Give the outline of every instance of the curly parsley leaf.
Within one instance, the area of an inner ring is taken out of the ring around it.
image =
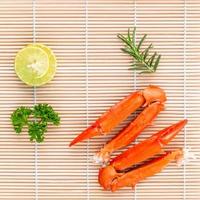
[[[59,116],[50,105],[46,104],[38,104],[31,108],[22,106],[18,108],[12,113],[11,118],[12,123],[15,131],[16,133],[20,133],[22,130],[24,126],[28,127],[28,132],[30,137],[30,141],[35,141],[39,143],[44,141],[44,135],[47,131],[47,127],[49,123],[51,123],[58,126],[60,123],[60,118]]]
[[[53,110],[52,106],[51,106],[47,104],[37,104],[39,105],[35,105],[33,109],[34,109],[34,112],[33,113],[35,118],[41,118],[42,121],[46,122],[50,122],[54,124],[55,125],[59,125],[60,123],[60,118],[57,113]]]
[[[32,114],[32,110],[31,109],[27,107],[22,106],[18,108],[12,113],[11,118],[11,119],[15,132],[19,134],[20,133],[21,133],[23,127],[28,124],[28,119],[31,114]]]
[[[35,141],[39,143],[43,142],[45,137],[44,138],[44,134],[47,130],[47,123],[45,122],[29,122],[28,127],[28,132],[30,137],[30,141]]]

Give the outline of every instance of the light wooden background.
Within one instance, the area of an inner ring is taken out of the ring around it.
[[[78,199],[100,199],[123,199],[144,200],[155,199],[166,200],[170,199],[179,200],[186,200],[200,199],[200,165],[199,158],[179,168],[172,163],[161,173],[137,185],[135,189],[126,188],[115,193],[102,191],[97,181],[98,167],[91,162],[91,157],[104,143],[121,129],[134,115],[116,129],[107,137],[95,138],[69,149],[68,145],[71,140],[113,104],[134,90],[143,88],[149,84],[157,84],[166,90],[168,98],[165,109],[150,127],[141,134],[137,141],[141,140],[155,132],[183,118],[188,118],[189,124],[167,148],[172,149],[179,147],[190,147],[192,152],[198,154],[200,149],[200,48],[200,0],[193,0],[73,0],[0,0],[0,200],[22,200],[41,199],[45,200]],[[37,145],[29,143],[26,131],[20,136],[15,135],[11,126],[9,117],[11,113],[17,106],[24,105],[32,106],[34,101],[33,88],[26,86],[16,77],[13,66],[14,57],[19,49],[35,40],[51,47],[57,56],[58,62],[58,69],[55,79],[49,84],[36,89],[36,102],[46,102],[52,105],[60,114],[62,121],[60,128],[51,127],[48,132],[45,143]],[[121,42],[116,38],[117,33],[126,33],[128,27],[137,26],[137,38],[144,33],[148,34],[148,42],[153,42],[155,49],[162,54],[162,60],[157,73],[150,75],[138,75],[129,70],[129,57],[120,52]]]

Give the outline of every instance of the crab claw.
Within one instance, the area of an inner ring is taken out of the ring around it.
[[[138,109],[138,108],[147,106],[152,103],[155,102],[163,103],[166,99],[165,93],[162,89],[157,86],[153,86],[151,85],[146,88],[142,91],[137,91],[132,93],[113,106],[105,113],[98,119],[88,128],[75,138],[69,145],[70,146],[74,145],[77,143],[95,136],[101,135],[105,135],[111,132],[118,124],[124,120],[132,113]]]
[[[159,157],[154,159],[150,162],[141,166],[141,167],[135,169],[123,174],[122,176],[115,178],[112,182],[110,187],[113,192],[123,187],[128,186],[134,187],[137,183],[143,180],[160,172],[172,161],[177,161],[183,158],[183,151],[180,149],[177,150],[169,152],[165,152],[165,154]]]
[[[147,178],[148,177],[160,172],[164,168],[172,161],[174,160],[178,162],[183,156],[183,152],[180,148],[176,150],[168,152],[165,152],[165,154],[153,159],[152,161],[146,163],[135,169],[122,173],[118,173],[115,168],[111,165],[108,166],[99,170],[99,174],[98,179],[101,186],[106,190],[110,190],[114,192],[115,191],[123,187],[128,186],[134,187],[137,183]]]
[[[102,135],[106,135],[122,121],[126,119],[129,115],[140,107],[145,103],[145,100],[141,92],[135,91],[137,92],[132,93],[129,95],[112,107],[105,113],[99,118],[88,128],[79,135],[71,142],[69,146],[71,146],[84,140],[95,136]]]
[[[178,150],[165,154],[165,155],[153,160],[153,162],[148,163],[144,165],[144,164],[140,167],[125,173],[130,167],[151,157],[161,152],[163,146],[167,145],[178,133],[186,124],[188,120],[182,120],[166,128],[153,135],[149,138],[127,150],[112,160],[108,166],[100,169],[99,172],[99,182],[101,186],[105,189],[114,191],[121,187],[126,186],[133,186],[141,180],[145,179],[147,177],[159,172],[163,168],[172,160],[176,160],[183,154],[182,150]]]
[[[86,139],[88,139],[94,136],[100,135],[101,130],[98,126],[98,125],[95,124],[95,125],[89,127],[74,139],[69,145],[71,148],[71,146],[76,144],[77,143]]]
[[[161,146],[167,145],[177,134],[187,123],[189,121],[186,119],[184,119],[173,125],[172,125],[169,127],[157,133],[156,136],[158,136],[159,141],[161,144]]]
[[[106,144],[104,146],[99,152],[95,154],[94,158],[95,162],[102,164],[107,163],[109,162],[110,156],[111,153],[125,146],[126,146],[136,139],[137,136],[147,127],[148,127],[151,123],[156,117],[164,108],[163,104],[159,102],[154,102],[144,109],[137,117],[116,136],[110,141]]]
[[[188,120],[181,120],[181,121],[166,128],[153,135],[147,139],[136,145],[123,152],[123,153],[113,159],[110,164],[117,170],[121,171],[147,159],[161,152],[162,148],[170,142],[180,131],[186,124]]]

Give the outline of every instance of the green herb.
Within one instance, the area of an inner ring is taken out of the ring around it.
[[[129,35],[125,36],[121,34],[118,34],[118,38],[122,40],[125,45],[125,48],[122,48],[121,50],[126,53],[130,55],[133,59],[133,64],[130,66],[133,66],[129,69],[136,70],[140,70],[141,72],[139,73],[154,73],[156,70],[160,61],[161,55],[157,55],[156,51],[153,55],[150,51],[152,48],[152,44],[150,44],[147,48],[143,49],[142,48],[144,41],[147,36],[146,34],[141,38],[138,44],[136,44],[136,29],[135,27],[131,36],[130,29],[128,30],[128,34]]]
[[[22,132],[22,128],[25,126],[29,127],[28,128],[28,132],[30,137],[30,141],[35,141],[39,143],[44,141],[44,133],[48,131],[47,130],[48,123],[51,123],[55,125],[59,125],[60,123],[60,118],[58,114],[53,109],[50,105],[46,104],[38,104],[31,108],[22,106],[18,108],[12,113],[11,118],[12,123],[15,131],[18,134]]]
[[[60,119],[58,115],[53,109],[50,105],[46,104],[39,104],[34,106],[34,110],[33,114],[35,118],[41,118],[42,121],[46,122],[50,122],[54,124],[55,125],[59,125],[60,121]]]
[[[47,123],[45,122],[29,122],[28,125],[28,132],[30,137],[30,141],[34,141],[34,140],[38,142],[39,143],[43,142],[44,140],[44,134],[47,130]]]
[[[22,129],[26,124],[27,126],[29,116],[31,115],[32,111],[30,108],[26,107],[22,107],[24,106],[18,108],[15,110],[16,111],[12,113],[11,117],[13,126],[16,133],[20,133],[22,130]]]

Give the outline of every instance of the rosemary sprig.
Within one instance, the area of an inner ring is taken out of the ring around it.
[[[150,53],[150,51],[152,48],[153,47],[151,43],[147,48],[143,49],[141,48],[147,35],[145,34],[140,40],[138,44],[136,44],[135,38],[136,32],[136,28],[134,28],[133,31],[132,36],[130,33],[130,29],[128,29],[128,34],[129,35],[125,36],[121,34],[118,34],[118,38],[121,39],[125,46],[124,48],[121,48],[122,51],[128,54],[133,58],[133,62],[130,69],[134,70],[138,70],[142,72],[139,73],[154,73],[156,70],[160,61],[161,55],[158,55],[157,52],[153,53],[154,54]]]

